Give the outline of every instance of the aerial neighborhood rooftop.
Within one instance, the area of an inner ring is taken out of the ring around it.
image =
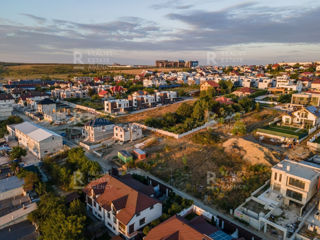
[[[319,193],[320,165],[320,93],[319,76],[320,62],[302,62],[259,65],[219,66],[202,66],[195,60],[181,61],[160,60],[155,62],[155,67],[110,65],[108,72],[85,74],[79,72],[64,78],[36,79],[9,79],[1,86],[0,101],[0,235],[26,224],[33,238],[54,234],[46,226],[52,221],[67,223],[67,219],[76,219],[79,234],[86,239],[130,239],[159,240],[163,239],[236,240],[284,239],[311,240],[320,238],[320,204]],[[58,212],[62,212],[64,221],[60,219]],[[46,209],[53,209],[47,215]]]

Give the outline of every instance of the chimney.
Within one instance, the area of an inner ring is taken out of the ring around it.
[[[289,164],[286,168],[289,173],[290,171],[290,166]]]

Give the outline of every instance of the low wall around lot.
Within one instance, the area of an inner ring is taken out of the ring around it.
[[[146,125],[141,124],[137,123],[134,123],[138,126],[144,129],[149,130],[153,132],[154,132],[167,136],[172,137],[178,139],[179,139],[186,136],[201,130],[214,125],[218,123],[214,120],[213,120],[211,121],[210,121],[201,126],[184,133],[180,134],[176,134],[171,132],[160,129],[155,128],[146,126]]]
[[[99,115],[104,114],[106,113],[102,112],[101,112],[93,108],[88,107],[77,104],[76,104],[66,101],[61,100],[60,102],[69,106],[73,108],[79,109],[95,114]]]
[[[320,132],[316,134],[307,142],[307,146],[314,150],[320,151],[320,144],[314,141],[319,137],[320,137]]]

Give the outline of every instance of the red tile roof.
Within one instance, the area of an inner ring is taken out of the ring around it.
[[[220,87],[219,86],[219,84],[214,81],[210,80],[209,80],[205,83],[207,83],[213,87],[216,88]]]
[[[152,229],[145,238],[145,240],[185,240],[189,239],[196,240],[212,240],[207,236],[219,230],[207,222],[203,217],[199,216],[190,221],[187,220],[182,217],[178,216],[174,216]]]
[[[121,177],[117,177],[106,175],[105,176],[90,183],[82,190],[88,195],[91,196],[95,196],[98,204],[103,208],[109,211],[113,205],[117,212],[116,216],[118,220],[124,224],[128,224],[133,217],[138,213],[160,202],[146,194],[154,193],[152,186],[147,186],[139,182],[128,175]]]
[[[214,100],[220,103],[221,104],[223,104],[230,105],[234,103],[230,98],[227,98],[223,96],[219,97],[218,97]]]
[[[255,90],[248,87],[243,87],[241,88],[236,90],[235,92],[250,93],[250,94],[254,92],[255,92]]]

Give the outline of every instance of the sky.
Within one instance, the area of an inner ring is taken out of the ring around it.
[[[114,63],[127,64],[154,64],[155,59],[184,60],[198,60],[203,65],[217,65],[262,64],[278,62],[315,61],[320,61],[320,0],[260,0],[255,1],[217,0],[119,0],[115,1],[105,0],[11,0],[1,2],[0,15],[0,61],[12,62],[110,64]]]

